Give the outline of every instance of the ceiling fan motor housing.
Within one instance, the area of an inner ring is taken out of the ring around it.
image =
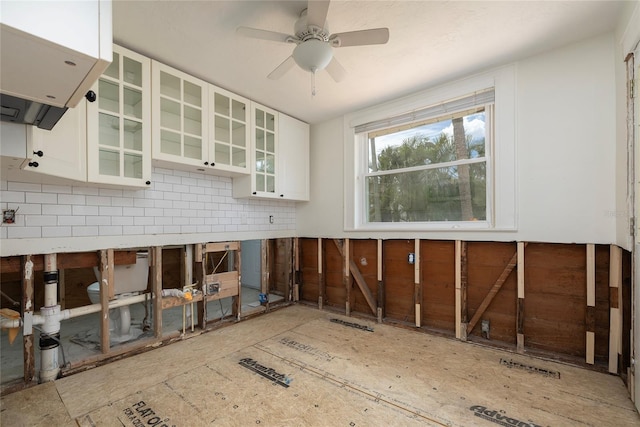
[[[316,39],[321,41],[328,42],[330,34],[327,22],[325,20],[324,28],[320,28],[314,25],[309,26],[307,20],[307,9],[304,9],[296,22],[294,26],[294,32],[297,38],[302,42],[312,39]]]

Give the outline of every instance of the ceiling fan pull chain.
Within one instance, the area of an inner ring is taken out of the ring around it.
[[[315,97],[316,93],[316,72],[315,68],[311,70],[312,82],[312,97]]]

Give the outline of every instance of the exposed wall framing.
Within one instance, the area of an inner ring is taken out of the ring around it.
[[[506,348],[519,352],[554,357],[570,362],[623,375],[628,365],[630,316],[624,307],[630,304],[630,254],[615,246],[603,245],[532,243],[522,242],[472,242],[458,241],[349,239],[348,260],[343,241],[332,239],[315,239],[299,238],[301,301],[359,316],[375,316],[381,321],[417,327],[423,330]],[[363,294],[361,284],[366,284],[366,290]],[[371,301],[377,306],[373,311]]]

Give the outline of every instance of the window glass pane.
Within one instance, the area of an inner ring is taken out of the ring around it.
[[[486,162],[480,162],[467,165],[462,165],[417,171],[367,177],[366,183],[367,187],[368,222],[457,221],[469,221],[486,220]]]
[[[266,151],[273,153],[275,152],[275,138],[274,134],[270,132],[266,132]]]
[[[99,171],[100,175],[119,176],[120,172],[119,153],[114,151],[99,149]]]
[[[100,145],[106,145],[114,147],[120,147],[120,119],[114,116],[102,113],[99,113],[99,141]]]
[[[273,154],[267,154],[266,157],[266,172],[272,174],[276,173],[275,172],[275,158]]]
[[[161,130],[161,135],[160,148],[162,153],[174,155],[179,156],[181,155],[181,146],[180,135],[176,133],[165,130]]]
[[[215,93],[214,100],[215,107],[215,112],[228,117],[229,115],[229,98],[219,93]]]
[[[190,133],[194,135],[201,136],[202,134],[202,114],[201,110],[185,105],[184,108],[184,130],[186,133]]]
[[[256,191],[263,192],[265,191],[265,179],[264,175],[260,174],[259,174],[255,176],[256,182]]]
[[[120,56],[117,52],[113,52],[112,62],[111,63],[108,67],[104,74],[115,79],[119,79],[119,70]]]
[[[161,70],[160,75],[160,90],[161,94],[165,96],[170,97],[176,100],[180,100],[180,79],[177,77],[167,73]]]
[[[127,149],[139,151],[142,151],[142,123],[140,122],[124,119],[124,141],[123,146]]]
[[[369,165],[369,172],[392,170],[467,159],[480,158],[485,156],[485,111],[478,112],[428,123],[386,134],[380,135],[385,132],[376,132],[376,136],[369,139],[368,153]]]
[[[126,153],[124,155],[124,176],[132,178],[141,179],[142,177],[142,166],[143,164],[142,159],[142,155]]]
[[[162,127],[169,128],[177,131],[181,131],[181,119],[180,104],[177,102],[168,99],[162,98],[160,107],[161,111],[160,123]]]
[[[229,145],[216,143],[215,146],[215,161],[218,163],[228,165],[230,164],[230,149]]]
[[[232,103],[232,117],[237,120],[239,120],[243,122],[246,122],[246,108],[245,104],[239,101],[233,100]]]
[[[184,136],[184,157],[193,159],[202,160],[202,139],[189,136]]]
[[[266,165],[265,164],[265,156],[263,152],[256,152],[256,171],[260,173],[264,173]]]
[[[266,184],[266,191],[269,192],[274,193],[275,191],[275,177],[271,175],[269,175],[265,178],[267,179]]]
[[[275,129],[275,117],[274,115],[270,113],[266,113],[266,121],[265,126],[267,130],[274,131]]]
[[[197,106],[202,106],[202,91],[200,86],[194,84],[184,80],[184,96],[183,98],[184,102]]]
[[[256,109],[255,112],[255,126],[257,127],[264,128],[264,111],[260,110],[261,109]]]
[[[244,167],[246,167],[246,151],[245,149],[241,149],[234,147],[233,150],[233,166]]]
[[[139,62],[127,57],[123,57],[123,80],[127,83],[133,84],[142,87],[142,64]]]
[[[219,116],[215,116],[215,137],[216,141],[228,143],[230,142],[230,126],[229,119]]]
[[[232,144],[237,146],[246,147],[246,125],[236,121],[232,121]]]
[[[119,86],[104,79],[100,79],[98,88],[99,94],[98,100],[99,104],[99,108],[103,110],[107,110],[111,112],[120,113],[119,96]]]
[[[124,91],[124,114],[140,119],[142,118],[142,94],[140,90],[130,89],[125,87],[123,93]]]

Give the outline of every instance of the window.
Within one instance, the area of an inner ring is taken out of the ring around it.
[[[517,207],[516,106],[516,66],[508,65],[430,88],[349,114],[343,117],[344,175],[344,231],[368,232],[371,237],[395,238],[451,238],[450,231],[470,232],[457,235],[466,238],[480,238],[476,231],[513,231],[517,229],[516,218]]]
[[[490,217],[490,172],[491,134],[493,116],[494,90],[490,89],[397,116],[360,125],[355,128],[357,139],[361,145],[361,158],[366,160],[366,166],[361,169],[363,223],[426,223],[449,222],[487,222]]]

